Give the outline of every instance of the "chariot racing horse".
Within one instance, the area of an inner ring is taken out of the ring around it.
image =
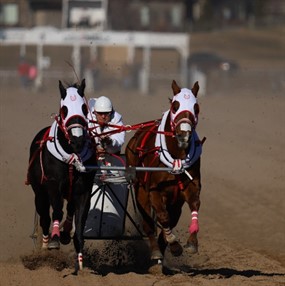
[[[92,148],[88,128],[88,118],[87,120],[88,109],[84,95],[85,85],[85,80],[83,79],[80,84],[74,84],[65,88],[60,80],[59,87],[61,98],[59,115],[55,116],[55,120],[52,125],[43,129],[36,135],[31,144],[30,151],[28,174],[26,183],[31,185],[35,195],[35,207],[40,219],[40,224],[43,234],[42,247],[50,249],[60,249],[60,242],[65,243],[69,242],[67,235],[69,236],[73,225],[73,215],[75,218],[75,232],[73,238],[74,245],[77,255],[76,269],[82,269],[83,261],[82,255],[84,243],[83,232],[89,209],[90,203],[90,198],[93,184],[94,172],[86,172],[85,168],[83,164],[96,164],[96,158]],[[63,214],[64,199],[67,199],[67,213],[63,227],[63,231],[60,231],[60,224],[63,219]]]
[[[202,150],[202,144],[204,140],[200,141],[195,129],[198,122],[199,106],[197,102],[197,96],[199,88],[198,82],[195,83],[191,90],[186,88],[180,88],[173,79],[172,88],[174,96],[170,101],[170,109],[165,112],[160,120],[154,121],[153,125],[143,126],[137,130],[126,146],[126,158],[127,166],[134,167],[167,167],[172,171],[137,172],[134,185],[138,207],[142,214],[144,231],[149,239],[152,260],[157,261],[162,259],[167,245],[169,245],[172,255],[177,256],[181,255],[183,250],[172,230],[177,224],[181,214],[184,202],[188,203],[191,213],[191,219],[189,223],[189,236],[186,245],[190,253],[194,253],[198,251],[198,243],[197,234],[199,230],[198,219],[198,213],[200,205],[200,193],[201,189],[200,168],[200,158]],[[156,240],[156,226],[160,227],[161,231]]]

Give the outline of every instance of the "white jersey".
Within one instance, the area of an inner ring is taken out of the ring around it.
[[[112,134],[108,135],[109,134],[105,135],[107,136],[112,140],[112,144],[105,146],[105,151],[108,153],[115,153],[120,152],[125,140],[125,131],[120,131],[122,132],[116,132]],[[96,123],[89,122],[89,128],[92,128],[92,132],[96,134],[100,134],[114,130],[119,130],[115,127],[113,127],[107,126],[102,129],[100,125]],[[123,125],[122,117],[118,112],[114,111],[113,111],[111,115],[111,119],[109,123],[112,125],[121,126]],[[96,121],[96,116],[92,113],[94,110],[94,104],[91,103],[92,98],[89,102],[90,112],[88,115],[88,119],[92,121]],[[100,138],[99,136],[95,136],[95,142],[96,144],[100,144]]]

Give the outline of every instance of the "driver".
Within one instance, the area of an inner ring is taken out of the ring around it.
[[[111,100],[108,97],[102,96],[98,98],[90,98],[89,103],[90,112],[88,116],[89,120],[89,128],[91,128],[91,133],[95,134],[95,142],[97,151],[99,155],[104,153],[115,154],[120,154],[122,146],[125,140],[125,131],[120,131],[100,136],[100,134],[115,130],[119,130],[115,126],[123,126],[122,116],[118,112],[114,110]],[[109,127],[109,124],[114,125]]]

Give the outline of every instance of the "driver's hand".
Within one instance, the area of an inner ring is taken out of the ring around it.
[[[105,153],[105,152],[104,148],[100,145],[97,145],[96,149],[97,153]]]
[[[112,139],[109,137],[107,136],[103,138],[102,137],[101,142],[102,146],[104,146],[104,147],[112,144]]]

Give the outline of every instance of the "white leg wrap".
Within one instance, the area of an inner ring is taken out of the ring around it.
[[[43,249],[47,249],[48,248],[49,236],[47,235],[48,236],[43,235],[42,238],[42,247]]]
[[[193,211],[191,214],[192,218],[192,220],[198,220],[198,212],[197,211]]]
[[[170,228],[163,228],[163,229],[165,236],[166,239],[169,244],[170,242],[170,244],[175,242],[176,241],[176,237],[175,236],[172,232]]]
[[[83,257],[82,253],[78,253],[78,258],[79,270],[83,270]]]

